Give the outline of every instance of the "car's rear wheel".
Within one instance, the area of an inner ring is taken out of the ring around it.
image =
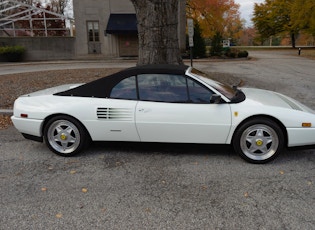
[[[253,119],[246,122],[239,127],[236,131],[234,135],[233,142],[233,146],[236,152],[244,159],[249,162],[254,163],[265,163],[270,161],[276,158],[282,150],[284,145],[284,136],[282,131],[278,124],[273,121],[269,119]]]
[[[89,137],[84,127],[78,121],[71,117],[65,116],[56,116],[49,120],[46,125],[44,129],[44,136],[45,142],[49,148],[51,150],[58,155],[67,157],[70,156],[74,156],[85,148],[89,142]]]

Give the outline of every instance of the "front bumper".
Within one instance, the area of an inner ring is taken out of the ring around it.
[[[315,145],[315,128],[289,128],[287,129],[288,135],[288,147],[306,146],[309,145]]]

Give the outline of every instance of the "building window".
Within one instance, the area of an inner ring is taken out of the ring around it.
[[[87,22],[88,34],[88,41],[91,42],[98,42],[100,41],[99,36],[99,22],[97,21],[89,21]]]

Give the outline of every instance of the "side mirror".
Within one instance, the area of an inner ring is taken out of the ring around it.
[[[221,100],[221,95],[215,94],[213,94],[210,99],[210,103],[217,104],[219,104]]]

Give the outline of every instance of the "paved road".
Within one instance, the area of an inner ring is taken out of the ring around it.
[[[50,70],[71,69],[94,68],[125,68],[134,66],[137,62],[134,60],[121,60],[117,59],[115,60],[101,60],[79,61],[55,61],[37,62],[15,63],[14,64],[10,63],[6,63],[0,64],[0,76],[6,74],[10,74],[26,72],[43,71]]]
[[[298,56],[295,50],[291,51],[268,51],[264,52],[260,51],[251,51],[249,55],[253,57],[253,61],[248,61],[218,62],[214,62],[210,64],[204,63],[199,63],[198,67],[203,70],[211,72],[226,73],[231,74],[245,80],[246,85],[269,89],[275,91],[285,94],[303,102],[314,109],[315,109],[315,60],[312,60]]]
[[[95,143],[85,153],[73,158],[64,158],[54,155],[42,144],[24,140],[13,128],[0,132],[0,177],[1,199],[0,229],[214,229],[315,229],[315,188],[315,150],[306,150],[286,151],[272,163],[264,165],[249,164],[240,159],[229,147],[202,145],[190,145]],[[196,63],[196,67],[206,70],[230,73],[236,76],[246,76],[246,83],[251,84],[252,80],[266,87],[278,87],[273,84],[266,84],[264,77],[273,74],[274,78],[280,75],[294,80],[274,79],[284,87],[291,89],[291,83],[299,81],[300,86],[304,78],[293,70],[291,74],[281,74],[289,65],[293,66],[300,60],[296,57],[284,55],[288,64],[284,65],[283,58],[273,58],[273,67],[268,67],[262,54],[257,53],[258,61],[251,61]],[[302,98],[307,104],[311,93],[307,92]],[[310,67],[314,66],[314,61],[310,61]],[[299,71],[307,71],[307,66]],[[305,85],[313,84],[307,81]],[[306,58],[302,62],[309,62]],[[297,92],[290,92],[293,96]]]

